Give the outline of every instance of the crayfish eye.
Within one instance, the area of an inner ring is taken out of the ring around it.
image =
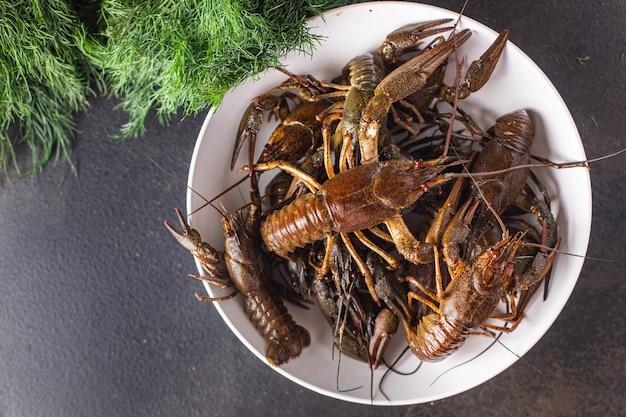
[[[421,158],[420,160],[414,161],[414,167],[415,169],[419,169],[423,167],[423,161]]]
[[[421,186],[424,192],[426,192],[430,191],[431,187],[428,183],[425,183],[421,184]]]
[[[490,249],[489,250],[489,254],[492,259],[494,259],[498,257],[499,253],[496,249],[492,248]]]

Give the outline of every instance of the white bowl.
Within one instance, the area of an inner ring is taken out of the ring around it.
[[[529,350],[550,327],[566,303],[576,283],[583,264],[583,258],[558,254],[553,268],[551,292],[546,302],[536,295],[526,309],[526,316],[516,331],[504,335],[483,354],[475,357],[494,342],[487,337],[471,336],[460,350],[442,362],[423,364],[418,372],[408,375],[391,372],[379,383],[385,372],[384,366],[373,373],[373,395],[370,394],[370,371],[367,365],[344,356],[339,367],[337,351],[333,354],[331,330],[316,308],[306,310],[288,305],[289,310],[297,322],[310,330],[312,342],[297,359],[273,370],[303,386],[330,397],[358,403],[382,405],[406,405],[433,401],[465,391],[486,381],[503,371]],[[524,108],[532,112],[537,128],[532,152],[558,162],[585,160],[585,154],[577,129],[567,108],[556,89],[539,68],[518,48],[509,42],[491,79],[484,88],[463,102],[462,106],[472,114],[483,129],[490,127],[497,117],[511,111]],[[290,54],[283,61],[289,70],[298,74],[312,74],[319,79],[333,79],[350,58],[365,52],[373,52],[392,30],[407,24],[442,18],[457,18],[457,13],[436,7],[412,3],[387,1],[341,7],[309,21],[312,32],[325,37],[312,56]],[[200,132],[191,162],[189,177],[190,186],[207,198],[211,199],[244,175],[231,172],[229,164],[240,119],[252,98],[283,81],[286,77],[280,72],[269,70],[258,79],[252,80],[228,93],[220,107],[208,115]],[[552,210],[557,220],[562,252],[580,255],[586,254],[591,224],[591,188],[587,169],[558,169],[542,168],[534,170],[551,192]],[[243,312],[242,296],[214,305],[230,328],[259,359],[265,362],[265,343]],[[473,35],[460,50],[468,63],[479,57],[498,34],[472,19],[463,17],[459,27],[472,29]],[[192,226],[200,231],[204,239],[219,248],[224,241],[218,213],[205,207],[190,218]],[[247,197],[247,182],[219,199],[228,208],[233,209],[242,205]],[[419,361],[409,353],[403,356],[396,369],[405,372],[416,368]],[[187,210],[191,214],[205,202],[191,191],[187,194]],[[387,358],[395,357],[406,344],[402,334],[397,334]],[[257,153],[275,125],[267,122],[259,134]],[[246,165],[246,152],[242,152],[237,166]],[[215,288],[207,288],[211,295],[220,294]]]

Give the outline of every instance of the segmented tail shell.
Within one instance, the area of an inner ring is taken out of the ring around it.
[[[529,154],[532,143],[534,138],[535,128],[531,118],[527,111],[523,109],[506,114],[497,119],[493,129],[498,141],[514,150],[524,154]]]
[[[332,222],[327,212],[323,202],[319,200],[316,194],[309,193],[298,198],[289,205],[271,213],[261,227],[262,239],[268,251],[281,254],[293,252],[297,248],[322,239],[330,230],[329,226]]]
[[[417,326],[409,327],[405,322],[405,327],[407,331],[407,337],[409,345],[412,351],[420,360],[430,362],[436,362],[446,358],[461,347],[471,332],[471,328],[466,327],[458,321],[434,314],[429,314],[424,316]]]
[[[278,295],[274,295],[264,291],[255,291],[246,295],[245,299],[244,310],[249,316],[251,321],[267,342],[266,358],[270,364],[277,366],[283,364],[296,357],[301,353],[302,349],[310,344],[310,334],[306,329],[296,324],[284,305],[282,300]]]
[[[382,59],[378,54],[367,53],[356,57],[349,61],[344,70],[349,72],[350,76],[350,82],[351,86],[361,89],[368,90],[373,92],[376,87],[385,76]]]

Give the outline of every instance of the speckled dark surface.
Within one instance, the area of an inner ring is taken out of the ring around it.
[[[430,404],[390,408],[356,405],[327,398],[294,384],[255,358],[226,327],[212,306],[196,302],[191,291],[198,288],[183,275],[195,266],[162,227],[163,218],[172,216],[172,207],[184,207],[185,190],[158,170],[146,157],[152,157],[180,178],[186,178],[192,150],[205,114],[163,127],[149,120],[145,136],[118,144],[111,137],[126,119],[111,100],[96,98],[87,113],[76,116],[80,133],[75,155],[78,177],[52,165],[38,176],[5,183],[0,193],[0,417],[37,416],[237,416],[327,415],[428,416],[626,416],[626,341],[625,324],[626,278],[624,248],[626,202],[624,156],[594,164],[591,173],[593,188],[593,223],[588,255],[609,261],[587,260],[576,288],[560,316],[539,343],[520,361],[493,379],[465,393]],[[510,28],[512,40],[546,72],[570,108],[589,156],[599,156],[626,146],[626,80],[625,43],[626,4],[622,0],[590,1],[508,1],[471,3],[465,13],[497,30]],[[427,2],[458,11],[461,1]],[[585,65],[578,64],[575,57],[590,56]]]

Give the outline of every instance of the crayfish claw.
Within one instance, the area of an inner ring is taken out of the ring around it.
[[[398,317],[394,311],[386,307],[379,312],[375,320],[374,331],[369,344],[369,353],[372,363],[372,368],[377,369],[381,362],[385,351],[390,342],[392,336],[396,333],[399,323]]]
[[[447,101],[454,101],[455,98],[459,100],[465,99],[471,94],[481,89],[487,82],[490,78],[501,56],[508,39],[509,31],[505,29],[499,35],[496,39],[484,53],[480,58],[472,62],[466,73],[465,81],[458,86],[458,97],[454,97],[457,95],[457,89],[454,87],[445,87],[442,93],[442,98]]]
[[[166,228],[167,228],[180,244],[190,251],[196,250],[201,241],[200,234],[196,230],[191,228],[184,217],[180,209],[175,208],[176,213],[182,229],[183,230],[179,230],[175,227],[168,221],[164,219],[164,224]]]
[[[404,53],[417,50],[421,40],[437,34],[452,30],[453,26],[449,26],[438,28],[434,27],[453,21],[449,18],[420,23],[412,24],[402,27],[388,34],[383,44],[379,47],[378,52],[382,57],[386,64],[392,64],[398,62],[400,56]]]
[[[202,264],[205,270],[213,276],[217,275],[215,268],[212,264],[221,262],[223,258],[222,254],[207,243],[202,241],[200,234],[197,230],[190,227],[180,209],[175,208],[182,230],[179,230],[168,221],[164,219],[164,225],[171,233],[181,245],[191,252]]]
[[[491,76],[503,51],[509,35],[509,31],[505,29],[499,35],[496,39],[479,59],[472,62],[466,76],[466,80],[469,84],[470,91],[473,92],[477,91],[484,86]]]

